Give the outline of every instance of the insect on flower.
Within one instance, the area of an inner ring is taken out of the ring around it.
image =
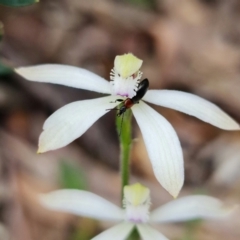
[[[133,105],[139,103],[139,100],[141,100],[145,94],[148,89],[149,85],[149,83],[148,79],[143,79],[139,84],[138,90],[136,91],[136,95],[134,97],[125,99],[126,100],[118,99],[115,101],[123,102],[123,105],[119,108],[121,109],[113,108],[120,111],[117,114],[118,118],[119,117],[125,113],[127,109],[131,108]]]
[[[121,99],[116,99],[115,102],[122,102],[122,104],[120,108],[114,108],[109,110],[117,110],[118,111],[117,115],[118,117],[122,116],[121,124],[119,134],[120,137],[121,133],[122,125],[123,121],[124,113],[129,109],[135,104],[139,103],[139,102],[143,97],[147,91],[149,87],[149,82],[147,78],[146,78],[139,83],[138,88],[134,97],[130,98],[126,98],[125,100]],[[106,109],[108,110],[110,109]]]

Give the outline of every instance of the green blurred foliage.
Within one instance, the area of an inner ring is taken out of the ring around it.
[[[180,240],[195,240],[197,235],[197,233],[196,235],[197,230],[202,222],[202,220],[200,219],[194,219],[196,220],[187,221],[185,224],[185,230],[186,228],[184,235]]]
[[[9,67],[8,67],[1,63],[1,60],[0,62],[0,76],[10,74],[13,70]],[[2,40],[4,32],[4,27],[2,22],[0,22],[0,41]]]
[[[13,7],[20,7],[29,5],[39,2],[39,0],[0,0],[0,4],[3,5]]]
[[[6,66],[0,62],[0,76],[5,75],[7,75],[13,72],[13,69],[10,68]]]
[[[96,234],[98,227],[98,222],[95,220],[86,218],[82,218],[78,223],[76,230],[75,230],[71,236],[70,240],[88,240],[93,238]]]
[[[192,195],[210,195],[209,191],[203,186],[201,187],[199,187],[193,190]]]
[[[154,0],[125,0],[125,2],[129,3],[135,6],[145,9],[149,9],[154,10],[156,7],[156,1]]]
[[[60,166],[60,179],[59,177],[60,183],[62,188],[73,189],[77,189],[86,190],[87,188],[87,182],[86,177],[83,171],[83,170],[78,167],[75,166],[67,161],[61,161]]]
[[[62,160],[60,163],[60,173],[59,180],[62,188],[69,189],[73,189],[86,190],[87,188],[87,180],[83,170],[80,167],[73,164],[66,160]],[[70,237],[70,240],[88,240],[92,238],[95,234],[98,227],[98,222],[95,220],[87,218],[80,218],[78,223],[76,227],[73,231]]]
[[[2,22],[0,20],[0,40],[1,42],[4,32],[4,26]]]

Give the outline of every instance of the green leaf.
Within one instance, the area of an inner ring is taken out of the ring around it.
[[[13,7],[20,7],[29,5],[39,2],[39,0],[0,0],[0,4],[3,5]]]
[[[4,65],[0,62],[0,76],[9,74],[13,72],[13,68],[12,70],[11,68]]]
[[[0,76],[9,74],[13,72],[13,69],[9,67],[6,66],[0,62]],[[4,27],[2,22],[0,20],[0,40],[1,42],[4,32]],[[1,3],[1,0],[0,1]]]
[[[185,231],[184,235],[179,239],[181,240],[195,240],[196,238],[197,231],[199,227],[202,222],[202,219],[196,219],[194,220],[190,220],[185,223]]]
[[[96,233],[99,229],[98,223],[96,220],[88,218],[81,218],[77,226],[76,226],[77,228],[75,229],[70,237],[70,240],[88,240],[93,238]]]
[[[81,169],[66,161],[62,161],[60,164],[60,183],[63,188],[73,189],[77,189],[86,190],[87,188],[87,182],[86,177],[82,169]]]
[[[2,22],[0,20],[0,40],[1,42],[4,32],[4,26]]]
[[[145,9],[155,9],[156,7],[156,0],[125,0],[125,2],[129,3],[135,6]]]

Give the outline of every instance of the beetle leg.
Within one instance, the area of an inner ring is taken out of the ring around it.
[[[111,101],[110,103],[123,102],[125,100],[121,99],[116,99],[115,101]]]

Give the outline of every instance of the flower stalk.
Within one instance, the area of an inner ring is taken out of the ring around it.
[[[123,199],[123,190],[124,186],[129,185],[130,165],[130,156],[132,141],[132,126],[131,128],[132,112],[129,110],[127,110],[122,117],[116,117],[116,124],[119,137],[120,145],[120,162],[121,182],[121,203]]]

